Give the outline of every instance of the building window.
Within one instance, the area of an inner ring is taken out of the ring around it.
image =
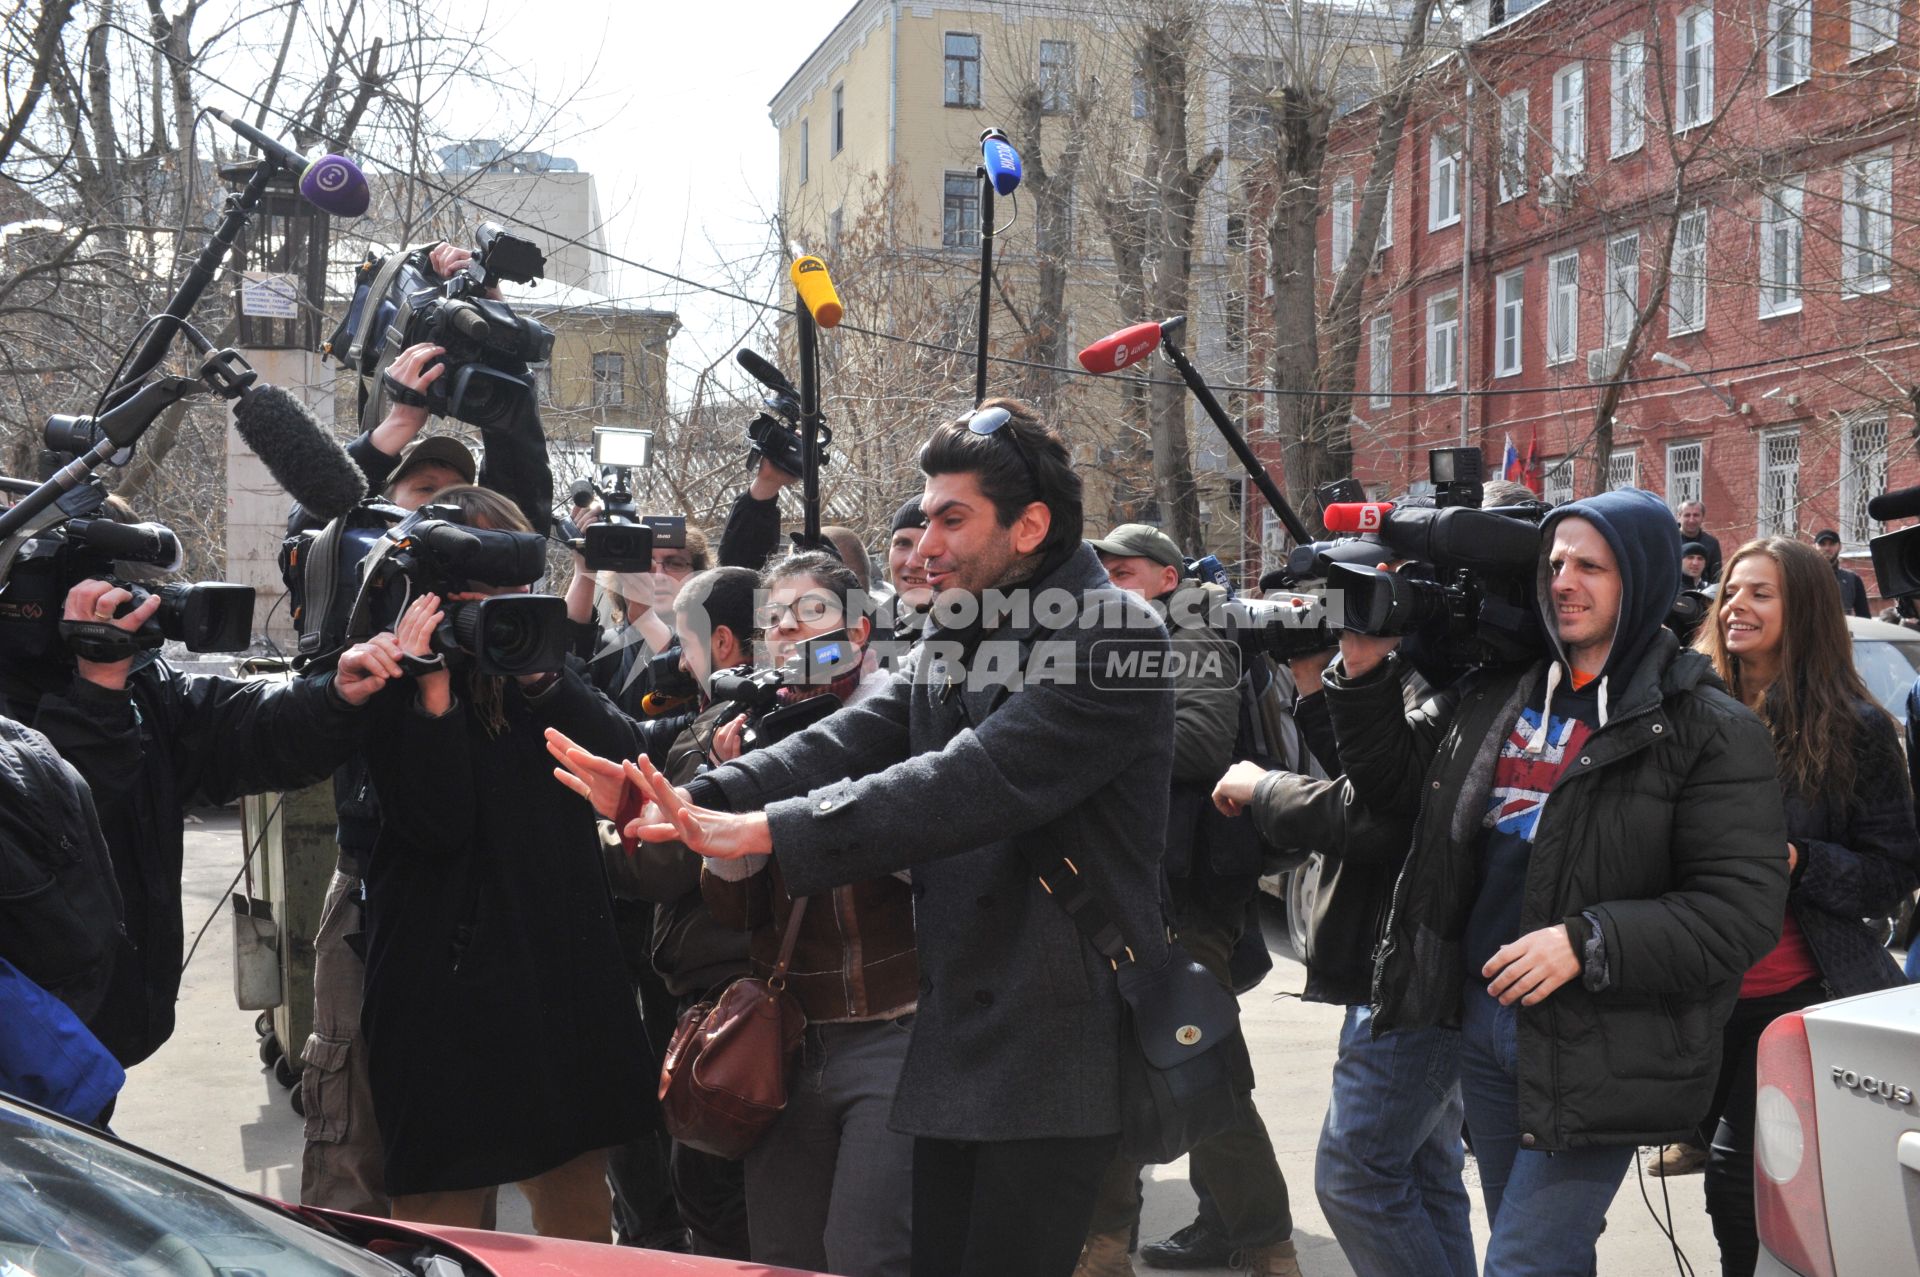
[[[830,156],[836,156],[843,150],[845,143],[844,121],[845,117],[844,104],[845,85],[837,85],[832,89],[831,105],[832,109],[831,120]]]
[[[1148,113],[1148,92],[1144,73],[1136,68],[1132,74],[1132,119],[1144,119]]]
[[[1277,62],[1258,58],[1234,58],[1231,63],[1227,109],[1227,154],[1255,159],[1272,154],[1278,144],[1277,117],[1275,106],[1277,88],[1290,80],[1289,72]]]
[[[1393,244],[1395,198],[1395,183],[1390,176],[1386,187],[1380,224],[1375,243],[1376,250],[1384,250]]]
[[[1802,219],[1803,191],[1797,182],[1778,187],[1763,198],[1760,219],[1760,313],[1762,317],[1797,312],[1801,305],[1800,295],[1803,225]]]
[[[1846,293],[1852,295],[1882,291],[1891,286],[1892,195],[1893,159],[1890,149],[1851,158],[1844,167],[1842,221],[1843,280]]]
[[[1850,0],[1850,56],[1856,59],[1893,45],[1898,36],[1900,0]]]
[[[1560,505],[1574,500],[1574,461],[1572,457],[1564,457],[1545,461],[1542,484],[1542,499],[1549,505]]]
[[[1757,534],[1761,536],[1793,536],[1795,532],[1800,462],[1800,437],[1797,429],[1766,434],[1760,440],[1759,474],[1760,482]]]
[[[1578,255],[1576,251],[1554,256],[1548,260],[1549,322],[1546,360],[1549,365],[1563,364],[1574,359],[1578,348]]]
[[[1668,295],[1668,330],[1670,335],[1698,332],[1704,328],[1706,320],[1707,288],[1706,256],[1707,242],[1707,214],[1705,209],[1695,209],[1681,216],[1675,235]]]
[[[1840,529],[1844,546],[1850,549],[1865,550],[1871,538],[1882,530],[1882,526],[1870,518],[1867,509],[1868,501],[1886,490],[1888,463],[1888,423],[1884,416],[1875,415],[1848,424],[1841,437]]]
[[[828,251],[830,255],[838,252],[843,231],[843,208],[836,208],[828,214],[826,234]]]
[[[1330,209],[1331,273],[1336,274],[1341,271],[1351,250],[1354,212],[1352,179],[1343,177],[1333,183]]]
[[[944,177],[943,220],[943,248],[974,248],[979,246],[979,196],[974,174],[949,170]]]
[[[944,38],[944,104],[949,107],[978,108],[981,104],[980,36],[973,34],[947,32]]]
[[[1582,172],[1585,166],[1586,130],[1584,64],[1577,63],[1561,68],[1554,76],[1554,112],[1552,133],[1554,174],[1563,176]]]
[[[621,406],[626,402],[625,389],[625,356],[616,352],[596,352],[592,354],[591,367],[593,386],[593,404],[597,406]]]
[[[1369,406],[1376,409],[1384,409],[1392,407],[1392,363],[1391,358],[1393,321],[1391,314],[1383,314],[1372,318],[1369,330],[1369,367],[1368,374]]]
[[[1696,442],[1668,444],[1666,452],[1666,501],[1670,508],[1677,512],[1682,504],[1703,500],[1704,443]]]
[[[1438,229],[1455,224],[1460,221],[1460,145],[1458,133],[1452,130],[1436,130],[1430,141],[1430,187],[1429,191],[1430,229]]]
[[[553,392],[552,367],[549,360],[529,365],[529,370],[533,378],[533,386],[537,402],[544,406],[554,405]]]
[[[1704,123],[1713,116],[1713,45],[1711,8],[1702,6],[1685,11],[1676,19],[1676,45],[1678,52],[1676,71],[1675,130],[1680,131]]]
[[[1524,285],[1524,269],[1517,269],[1496,278],[1496,376],[1507,376],[1522,372],[1522,352]]]
[[[1448,292],[1429,299],[1427,306],[1427,389],[1432,392],[1449,389],[1458,385],[1457,364],[1459,321],[1459,304],[1457,292]]]
[[[1343,67],[1336,72],[1334,79],[1334,119],[1342,118],[1363,106],[1372,98],[1377,90],[1377,78],[1373,69],[1365,65]]]
[[[1790,88],[1806,80],[1809,73],[1811,26],[1810,0],[1769,0],[1768,91],[1774,93]]]
[[[801,119],[800,124],[798,142],[799,183],[804,186],[808,181],[810,176],[810,127],[808,119]]]
[[[1608,265],[1603,314],[1603,342],[1608,349],[1624,345],[1633,327],[1638,309],[1638,288],[1640,269],[1638,232],[1630,232],[1612,238],[1608,243],[1607,255]]]
[[[1068,41],[1041,40],[1039,56],[1039,87],[1042,113],[1057,114],[1071,110],[1074,84],[1074,44]]]
[[[1610,110],[1610,154],[1616,158],[1636,151],[1644,144],[1646,109],[1646,46],[1642,37],[1635,35],[1613,45],[1611,65]]]
[[[1503,203],[1525,194],[1527,187],[1526,159],[1528,124],[1528,93],[1522,89],[1503,98],[1500,105],[1500,161],[1498,179],[1499,200]]]
[[[1623,450],[1610,453],[1607,466],[1607,488],[1609,491],[1637,487],[1637,450]]]

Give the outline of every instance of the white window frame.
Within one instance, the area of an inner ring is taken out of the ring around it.
[[[1885,529],[1884,525],[1872,519],[1867,510],[1868,501],[1887,489],[1889,450],[1888,418],[1885,413],[1873,413],[1847,421],[1841,433],[1840,468],[1840,531],[1844,551],[1865,552],[1871,539]]]
[[[1764,537],[1773,535],[1796,536],[1801,458],[1799,427],[1785,429],[1764,432],[1758,439],[1758,496],[1756,508],[1756,535]],[[1769,505],[1768,494],[1769,479],[1776,474],[1783,476],[1787,485],[1787,499],[1778,510]]]
[[[1701,5],[1683,11],[1675,18],[1675,87],[1674,132],[1681,132],[1712,120],[1714,110],[1714,70],[1713,13],[1710,5]]]
[[[1042,114],[1059,114],[1071,111],[1075,89],[1075,71],[1077,52],[1073,41],[1044,39],[1039,42],[1037,84],[1041,99]]]
[[[1459,383],[1459,337],[1460,329],[1459,294],[1457,290],[1450,290],[1428,297],[1426,305],[1426,380],[1429,393],[1456,389]],[[1450,304],[1453,312],[1450,319],[1440,318],[1440,309]]]
[[[1810,73],[1810,52],[1812,17],[1810,0],[1767,0],[1768,32],[1766,63],[1769,95],[1784,92],[1806,81]]]
[[[1759,314],[1763,319],[1801,311],[1802,298],[1805,224],[1803,179],[1795,177],[1762,196],[1759,223],[1760,244],[1759,261]]]
[[[845,85],[842,83],[833,87],[831,94],[830,139],[830,158],[839,154],[845,149]]]
[[[943,171],[942,208],[943,237],[941,246],[945,249],[977,249],[979,245],[979,217],[980,211],[978,189],[974,182],[975,176],[962,170]],[[956,208],[958,225],[950,235],[947,216],[950,195],[959,192]],[[970,234],[964,226],[965,212],[970,202],[974,224]]]
[[[1603,346],[1610,350],[1626,343],[1638,313],[1638,299],[1641,268],[1639,232],[1631,230],[1608,238],[1602,320]]]
[[[1579,350],[1579,252],[1575,250],[1551,256],[1547,262],[1548,326],[1546,346],[1546,362],[1550,367],[1574,361]],[[1556,341],[1556,333],[1562,340]],[[1564,319],[1564,328],[1559,327]]]
[[[1498,191],[1499,202],[1505,203],[1525,195],[1528,188],[1527,167],[1527,149],[1529,96],[1527,90],[1522,89],[1502,97],[1500,104]]]
[[[1390,177],[1386,187],[1383,210],[1375,245],[1376,251],[1387,249],[1393,245],[1393,236],[1395,196],[1395,181]]]
[[[1330,231],[1330,274],[1338,274],[1343,268],[1352,249],[1354,221],[1354,183],[1350,177],[1340,177],[1333,182],[1329,209]]]
[[[1706,327],[1708,294],[1707,276],[1708,214],[1703,206],[1684,213],[1676,230],[1669,278],[1667,316],[1669,336],[1701,332]]]
[[[1677,512],[1684,503],[1703,500],[1705,440],[1669,442],[1666,446],[1666,499],[1670,509]]]
[[[1430,137],[1429,158],[1429,230],[1437,230],[1458,224],[1461,219],[1461,188],[1460,175],[1461,161],[1459,133],[1451,129],[1436,129]]]
[[[597,406],[617,407],[626,405],[626,359],[623,351],[596,351],[591,354],[592,405]]]
[[[1843,166],[1841,219],[1843,295],[1854,296],[1885,291],[1892,285],[1892,188],[1894,161],[1891,147],[1851,157]]]
[[[804,118],[800,121],[798,145],[799,158],[799,184],[803,186],[808,183],[810,176],[810,120]]]
[[[1518,375],[1523,370],[1525,329],[1524,319],[1525,268],[1521,267],[1497,276],[1495,282],[1496,329],[1495,348],[1495,377]]]
[[[1901,0],[1849,0],[1849,31],[1850,61],[1861,59],[1897,43],[1899,29]]]
[[[1551,505],[1559,505],[1573,500],[1575,495],[1574,470],[1574,459],[1570,456],[1549,458],[1542,465],[1542,500]]]
[[[1552,170],[1557,177],[1581,173],[1586,167],[1587,118],[1584,63],[1575,62],[1560,68],[1553,77]]]
[[[1644,37],[1636,33],[1612,45],[1610,96],[1610,155],[1616,158],[1636,152],[1644,145],[1646,125],[1647,46]]]
[[[1606,489],[1610,491],[1638,487],[1638,451],[1634,448],[1612,450],[1608,457]]]
[[[1392,408],[1392,338],[1393,318],[1390,313],[1376,315],[1369,324],[1369,360],[1368,373],[1369,407],[1376,409]]]
[[[943,62],[943,107],[955,109],[977,109],[982,106],[984,95],[984,43],[978,33],[961,31],[944,31],[942,40]],[[974,41],[971,56],[956,52],[948,47],[948,41],[957,38]],[[969,87],[966,68],[970,64],[972,68],[972,81]],[[970,87],[972,100],[967,100]]]

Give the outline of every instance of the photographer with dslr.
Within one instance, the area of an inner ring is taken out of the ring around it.
[[[785,1109],[744,1160],[752,1256],[755,1262],[858,1277],[906,1277],[911,1253],[912,1139],[888,1129],[888,1111],[900,1080],[918,988],[911,889],[901,876],[885,875],[807,897],[792,897],[777,857],[708,861],[701,891],[716,920],[751,933],[752,970],[764,979],[773,971],[790,929],[796,928],[787,983],[807,1017],[805,1036]],[[852,570],[824,552],[795,554],[770,566],[762,577],[763,631],[774,668],[811,668],[806,647],[845,642],[854,652],[831,682],[810,679],[782,688],[783,704],[828,694],[851,707],[883,689],[889,678],[865,655],[871,622],[847,613],[861,591]],[[738,756],[745,723],[736,717],[716,733],[714,754],[723,760]]]
[[[549,724],[603,748],[634,749],[634,726],[573,668],[508,677],[486,673],[477,657],[440,650],[441,596],[429,591],[410,602],[393,633],[414,678],[388,691],[369,709],[368,760],[381,803],[381,831],[366,870],[368,935],[364,1022],[374,1105],[385,1154],[385,1184],[395,1218],[472,1227],[489,1226],[498,1185],[520,1182],[542,1235],[607,1242],[611,1215],[604,1149],[633,1139],[649,1122],[649,1053],[621,959],[592,819],[547,783],[541,730]],[[511,501],[481,487],[458,487],[437,495],[463,515],[456,540],[530,530]],[[515,592],[473,581],[448,599],[448,609],[493,606],[477,601]]]
[[[1663,624],[1678,590],[1679,537],[1664,501],[1629,488],[1555,508],[1542,523],[1537,602],[1551,648],[1545,661],[1476,670],[1408,716],[1401,709],[1398,640],[1346,632],[1326,690],[1351,793],[1378,817],[1412,819],[1414,832],[1376,957],[1374,1024],[1378,1032],[1460,1022],[1463,1094],[1492,1232],[1483,1274],[1592,1272],[1597,1236],[1636,1147],[1684,1138],[1711,1100],[1721,1058],[1720,1031],[1745,971],[1778,940],[1788,881],[1787,839],[1771,744],[1757,717],[1725,692],[1704,655],[1682,649]]]
[[[1113,588],[1082,535],[1082,488],[1062,439],[1020,400],[995,399],[936,429],[919,454],[929,526],[920,545],[946,623],[880,691],[783,741],[744,755],[678,790],[644,759],[625,765],[648,802],[623,833],[648,841],[680,841],[711,859],[774,854],[790,890],[808,895],[911,868],[921,982],[906,1066],[892,1110],[892,1128],[913,1136],[913,1272],[971,1277],[1066,1277],[1082,1250],[1098,1187],[1119,1146],[1122,1043],[1119,951],[1141,973],[1164,971],[1169,955],[1158,885],[1173,753],[1173,695],[1161,667],[1168,650],[1164,631],[1140,602]],[[1097,642],[1121,640],[1150,658],[1117,673],[1094,655]],[[1083,905],[1078,916],[1040,880],[1044,872]],[[605,765],[573,752],[572,765],[599,773]]]
[[[103,1003],[89,1025],[125,1067],[149,1058],[173,1034],[184,947],[181,889],[185,810],[190,804],[227,802],[245,794],[300,788],[323,779],[352,752],[363,722],[358,711],[394,672],[375,644],[360,644],[344,652],[334,673],[287,682],[184,675],[152,648],[136,651],[129,641],[163,606],[158,593],[135,605],[131,591],[110,581],[86,578],[67,591],[63,616],[75,635],[65,648],[38,658],[0,652],[0,710],[40,730],[91,786],[125,904],[126,939]],[[108,509],[128,521],[124,504],[111,498]]]

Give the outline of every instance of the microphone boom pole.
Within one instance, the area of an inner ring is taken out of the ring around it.
[[[808,304],[802,299],[797,308],[797,344],[800,362],[800,397],[803,438],[803,535],[808,549],[818,549],[821,543],[819,478],[817,457],[819,432],[823,419],[819,404],[819,371],[816,321]]]
[[[1297,544],[1308,544],[1315,539],[1274,483],[1238,428],[1231,421],[1207,384],[1176,343],[1175,336],[1185,323],[1183,316],[1164,321],[1161,326],[1161,349],[1179,372],[1191,392],[1218,429],[1261,493]]]
[[[978,170],[980,183],[979,224],[981,254],[977,335],[975,390],[975,407],[986,398],[988,344],[990,323],[995,194],[1012,194],[1022,179],[1024,165],[1002,129],[990,128],[983,131],[981,137],[982,158]]]

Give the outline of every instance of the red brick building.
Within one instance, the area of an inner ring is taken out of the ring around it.
[[[1522,12],[1481,9],[1475,38],[1426,74],[1396,158],[1390,215],[1368,281],[1353,419],[1357,475],[1384,494],[1424,479],[1427,447],[1477,442],[1497,473],[1507,439],[1537,460],[1531,481],[1554,501],[1628,484],[1707,504],[1707,526],[1728,550],[1757,533],[1839,529],[1854,568],[1869,576],[1867,499],[1888,487],[1920,482],[1909,389],[1920,382],[1920,283],[1913,84],[1915,12],[1897,0],[1545,0]],[[1330,281],[1350,243],[1373,147],[1373,113],[1363,110],[1336,124],[1322,194],[1320,278]],[[1606,462],[1597,411],[1606,381],[1622,381]]]

